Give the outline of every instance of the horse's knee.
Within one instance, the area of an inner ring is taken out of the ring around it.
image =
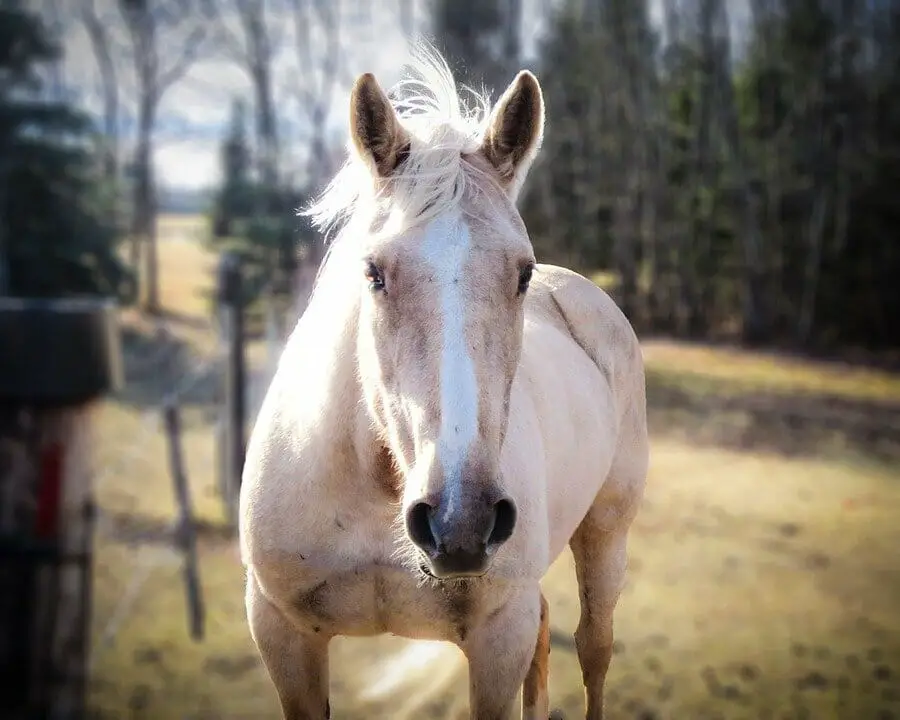
[[[472,717],[483,718],[507,718],[533,664],[542,626],[540,592],[537,588],[534,593],[525,593],[512,599],[501,609],[491,614],[487,620],[472,629],[463,648],[469,662]]]
[[[613,630],[611,616],[594,619],[589,614],[583,610],[581,619],[574,634],[576,652],[582,671],[584,684],[590,684],[605,677],[611,661],[613,644]]]
[[[292,623],[280,608],[264,595],[251,574],[248,578],[246,601],[248,623],[251,635],[281,703],[284,719],[289,720],[329,717],[330,711],[328,696],[328,639],[313,632],[306,632]]]

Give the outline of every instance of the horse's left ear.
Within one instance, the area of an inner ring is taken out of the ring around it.
[[[482,144],[482,152],[500,175],[501,181],[512,199],[516,198],[531,165],[538,152],[542,140],[544,123],[544,105],[541,88],[537,79],[531,72],[524,70],[519,72],[493,108]]]

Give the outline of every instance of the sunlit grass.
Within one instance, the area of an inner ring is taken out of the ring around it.
[[[675,342],[651,341],[644,343],[644,356],[647,369],[653,380],[670,385],[677,385],[697,393],[735,394],[762,391],[769,393],[794,395],[813,394],[880,402],[900,403],[900,375],[847,363],[816,361],[776,353],[697,344],[693,345]],[[614,271],[602,270],[587,274],[593,282],[608,292],[614,291],[618,278]],[[646,285],[650,280],[643,271],[639,282]]]
[[[173,214],[161,214],[158,219],[159,236],[165,239],[180,239],[194,241],[200,241],[204,240],[208,231],[209,219],[203,214]]]
[[[654,341],[644,344],[644,356],[648,371],[664,382],[681,385],[696,392],[745,393],[756,391],[795,395],[814,394],[880,402],[900,402],[900,375],[874,369],[842,363],[808,360],[772,353],[754,352],[721,347],[693,346],[672,342]]]
[[[209,297],[214,287],[215,256],[200,242],[205,228],[202,219],[190,222],[179,216],[163,216],[160,222],[160,234],[164,247],[160,254],[160,293],[164,310],[189,315],[206,316],[210,311]]]

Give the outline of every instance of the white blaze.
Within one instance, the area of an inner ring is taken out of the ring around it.
[[[471,241],[468,227],[457,211],[436,217],[426,228],[421,250],[423,259],[433,270],[435,289],[439,296],[442,346],[440,364],[441,425],[437,451],[444,475],[444,496],[445,518],[457,508],[460,501],[462,464],[469,448],[476,437],[478,425],[478,388],[474,365],[468,349],[465,333],[464,272],[470,249]]]

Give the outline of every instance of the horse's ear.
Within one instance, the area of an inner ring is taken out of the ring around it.
[[[519,72],[493,108],[482,145],[482,151],[499,174],[503,183],[511,197],[515,198],[540,147],[544,124],[544,106],[541,88],[537,79],[532,73],[525,70]]]
[[[409,138],[388,98],[372,74],[366,72],[358,78],[353,87],[350,100],[350,132],[355,150],[376,176],[384,178],[390,176],[402,160],[408,150]]]

